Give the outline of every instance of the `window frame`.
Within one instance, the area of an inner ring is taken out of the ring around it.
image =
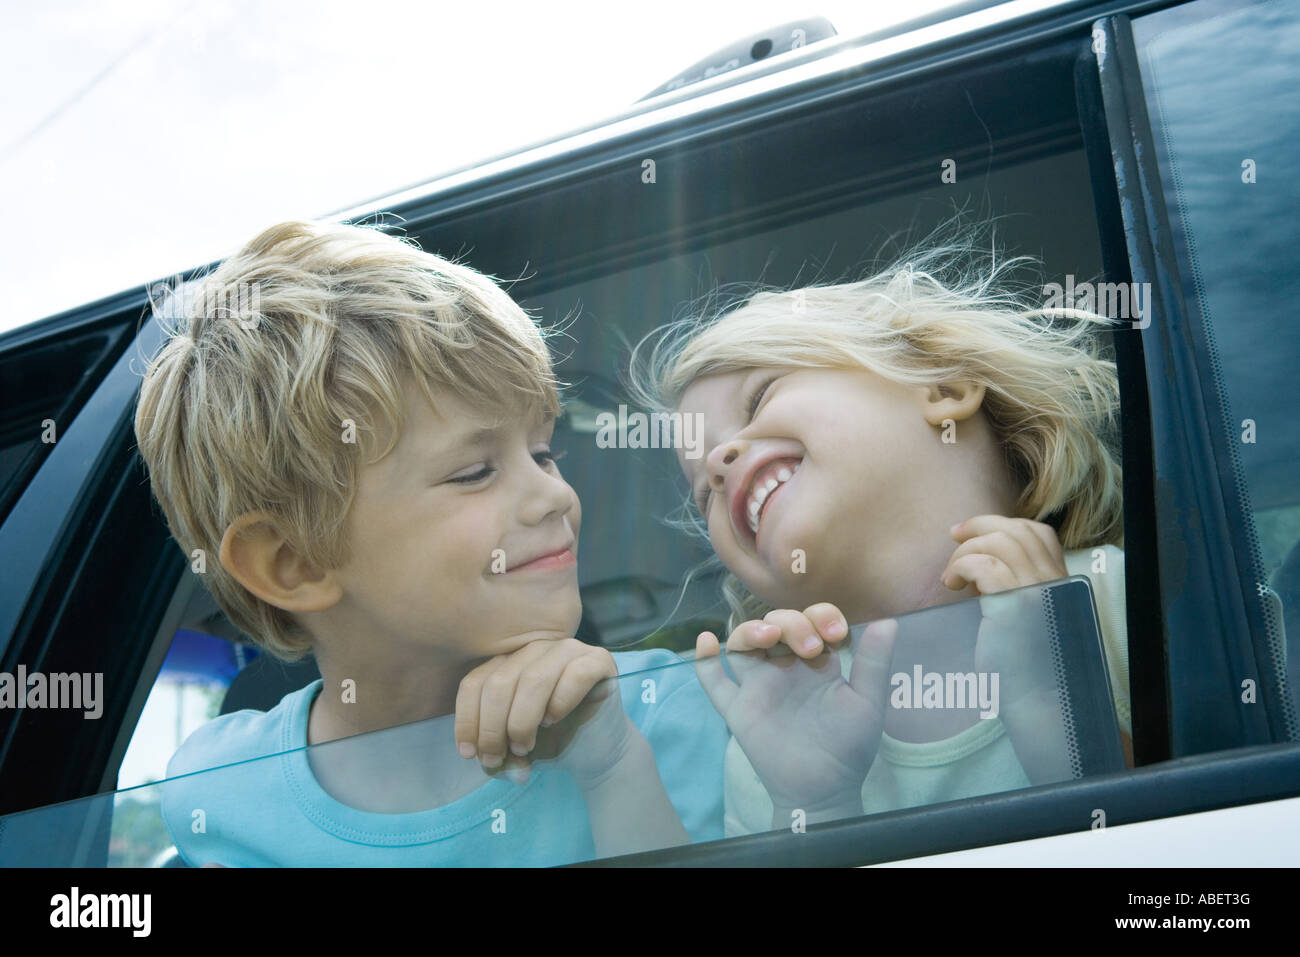
[[[1100,19],[1094,29],[1105,41],[1106,55],[1098,57],[1104,106],[1114,165],[1127,173],[1117,185],[1132,279],[1151,286],[1151,325],[1142,331],[1151,412],[1155,482],[1162,492],[1155,501],[1162,603],[1165,623],[1171,746],[1172,756],[1287,740],[1280,688],[1267,665],[1266,622],[1251,568],[1250,534],[1253,524],[1227,450],[1222,399],[1214,381],[1205,326],[1197,304],[1185,300],[1169,214],[1157,164],[1157,148],[1150,124],[1130,17],[1119,15]],[[1258,706],[1241,702],[1240,683],[1246,675],[1258,679]]]
[[[0,334],[0,359],[7,368],[39,358],[47,365],[52,364],[42,353],[58,352],[60,358],[79,367],[69,392],[43,410],[56,424],[56,438],[75,417],[116,360],[134,339],[130,324],[111,304],[106,307],[74,310]],[[56,443],[37,442],[0,484],[0,524],[4,520]],[[13,406],[21,406],[21,399],[13,400],[9,390],[19,388],[6,380],[3,384],[6,433],[11,431],[10,417]]]
[[[1151,414],[1143,335],[1127,330],[1112,334],[1121,398],[1121,454],[1123,465],[1125,581],[1132,733],[1135,763],[1138,767],[1170,759],[1172,740],[1169,710],[1167,637],[1160,606],[1146,597],[1161,594],[1155,514],[1156,489]],[[1082,50],[1076,63],[1076,90],[1093,190],[1093,198],[1107,282],[1133,282],[1126,248],[1124,226],[1096,60],[1091,50]]]
[[[0,528],[0,549],[10,567],[0,586],[0,669],[12,673],[20,661],[29,671],[103,673],[103,715],[89,723],[80,711],[19,710],[0,712],[0,812],[23,810],[98,793],[122,723],[139,716],[128,712],[147,651],[184,562],[158,513],[134,446],[133,420],[142,356],[160,342],[160,330],[151,319],[118,359],[59,438]],[[124,319],[141,315],[146,300],[142,289],[118,314]]]
[[[1269,666],[1271,655],[1268,635],[1270,614],[1262,588],[1268,585],[1261,558],[1250,488],[1243,463],[1234,454],[1240,431],[1229,418],[1232,399],[1218,373],[1219,359],[1214,330],[1197,296],[1184,296],[1187,313],[1187,338],[1192,351],[1200,392],[1209,418],[1208,435],[1223,495],[1227,539],[1251,642],[1241,666],[1255,670],[1238,672],[1234,690],[1239,693],[1241,675],[1254,674],[1272,741],[1300,740],[1300,728],[1288,723],[1287,691]],[[1168,144],[1149,122],[1150,156],[1157,175],[1150,182],[1161,189],[1163,201],[1155,209],[1163,210],[1174,256],[1171,261],[1178,271],[1171,279],[1189,288],[1182,278],[1194,268],[1187,258],[1187,225],[1177,202],[1166,200],[1159,169],[1169,163]],[[1149,18],[1168,29],[1260,6],[1265,0],[1193,0]],[[1134,33],[1134,55],[1136,68],[1141,69]]]

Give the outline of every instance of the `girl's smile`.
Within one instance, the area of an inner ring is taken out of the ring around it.
[[[771,607],[804,607],[816,601],[832,601],[855,622],[951,600],[937,580],[953,548],[947,529],[967,516],[1012,508],[1017,490],[1007,481],[993,436],[980,411],[981,394],[972,389],[901,385],[864,370],[797,368],[793,369],[745,369],[702,376],[684,389],[681,411],[703,416],[706,454],[701,461],[679,457],[718,557],[754,594]],[[940,440],[944,421],[961,422],[961,442],[951,445]]]

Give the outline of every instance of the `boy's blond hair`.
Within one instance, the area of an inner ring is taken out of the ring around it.
[[[492,280],[372,227],[288,222],[267,229],[210,274],[170,293],[163,308],[154,307],[169,336],[145,373],[134,424],[138,445],[171,532],[188,557],[200,548],[206,553],[203,579],[225,614],[262,649],[289,661],[311,651],[311,638],[291,615],[251,594],[216,560],[225,531],[242,513],[268,511],[294,551],[318,568],[335,568],[348,559],[343,522],[353,500],[360,465],[377,461],[393,448],[404,426],[402,390],[411,377],[432,401],[432,390],[450,390],[477,407],[506,416],[528,409],[559,415],[557,386],[542,331]]]
[[[920,249],[862,281],[754,294],[730,313],[707,310],[670,324],[645,337],[633,351],[629,384],[635,401],[660,411],[674,411],[687,387],[698,377],[758,367],[865,369],[902,385],[929,385],[948,380],[972,380],[986,387],[982,408],[1005,451],[1007,468],[1023,489],[1015,516],[1053,523],[1065,549],[1122,541],[1121,469],[1114,448],[1120,397],[1116,369],[1097,333],[1112,324],[1104,316],[1072,308],[1049,308],[1025,286],[1012,286],[1005,273],[1034,262],[1026,257],[1002,261],[976,247],[969,232],[949,244]],[[770,610],[730,574],[723,585],[734,625]],[[683,508],[688,527],[708,537],[701,518],[688,502]]]

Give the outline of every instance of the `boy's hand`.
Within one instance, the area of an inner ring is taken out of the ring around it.
[[[589,694],[605,678],[617,677],[617,668],[609,651],[571,639],[534,641],[512,653],[493,658],[466,674],[458,689],[454,730],[459,752],[466,758],[477,757],[488,772],[528,766],[530,757],[564,756],[560,762],[580,780],[598,775],[627,749],[628,721],[611,681]],[[581,726],[584,730],[584,748],[568,747]],[[539,731],[558,724],[553,733],[546,733],[539,750]]]
[[[835,605],[828,603],[820,603],[809,607],[802,612],[790,609],[780,609],[770,612],[761,620],[750,620],[739,625],[731,634],[727,643],[728,653],[769,649],[779,644],[785,645],[801,658],[812,659],[821,654],[827,644],[836,645],[849,635],[847,620]]]
[[[1044,523],[995,515],[980,515],[955,525],[951,530],[952,538],[959,543],[940,578],[941,583],[950,590],[959,591],[973,584],[979,593],[985,595],[1068,577],[1064,553],[1054,529]]]

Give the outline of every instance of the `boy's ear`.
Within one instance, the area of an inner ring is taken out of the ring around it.
[[[962,421],[972,416],[980,409],[985,393],[985,388],[983,384],[968,380],[956,380],[919,388],[926,420],[930,425],[940,427],[945,420]]]
[[[270,604],[290,612],[308,612],[324,610],[334,605],[342,596],[342,588],[333,575],[315,568],[292,548],[269,513],[251,512],[240,516],[226,529],[220,547],[220,560],[224,568],[250,592]]]

